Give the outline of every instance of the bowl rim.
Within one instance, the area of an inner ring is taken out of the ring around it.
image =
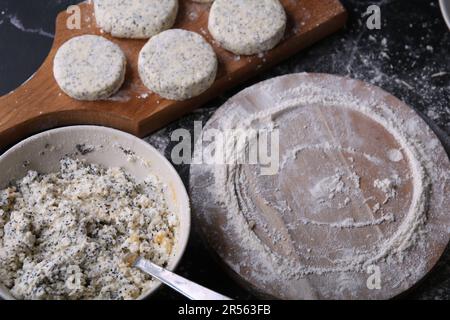
[[[179,249],[177,253],[172,255],[173,259],[172,264],[167,270],[174,271],[180,263],[186,251],[192,229],[192,223],[190,199],[186,188],[180,176],[168,159],[149,143],[133,135],[123,131],[105,126],[91,125],[76,125],[72,126],[66,126],[48,130],[35,134],[15,144],[0,155],[0,167],[3,160],[9,155],[24,147],[29,143],[44,138],[48,138],[49,134],[56,133],[84,130],[95,131],[100,130],[109,135],[115,135],[126,139],[130,139],[136,141],[136,147],[148,148],[155,156],[173,175],[174,181],[180,188],[181,194],[177,194],[177,198],[180,199],[180,203],[185,203],[179,211],[179,215],[184,217],[186,221],[181,228],[187,232],[180,232],[180,236],[176,240],[178,243]],[[137,300],[144,300],[148,298],[153,294],[161,287],[162,283],[157,281],[155,285],[151,287],[148,291],[142,294]],[[0,299],[11,300],[15,297],[7,297],[0,289]]]
[[[442,14],[447,25],[450,30],[450,1],[448,0],[439,0],[439,2]]]

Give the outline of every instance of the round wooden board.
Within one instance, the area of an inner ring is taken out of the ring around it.
[[[279,165],[275,175],[262,174],[262,166],[255,164],[226,165],[222,164],[195,164],[191,166],[190,188],[195,222],[208,244],[240,282],[261,296],[283,299],[389,299],[409,289],[426,275],[439,259],[449,241],[450,219],[448,209],[450,205],[450,162],[439,140],[422,119],[407,105],[379,88],[354,80],[323,74],[293,74],[269,80],[242,91],[220,108],[206,125],[203,133],[215,128],[221,131],[240,128],[279,131],[279,158]],[[210,150],[214,139],[204,137],[196,142],[196,152]]]

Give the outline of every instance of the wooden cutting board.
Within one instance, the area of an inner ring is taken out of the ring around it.
[[[435,264],[448,244],[450,225],[450,161],[440,141],[415,111],[385,91],[359,81],[323,74],[294,74],[269,80],[242,91],[222,106],[206,125],[203,132],[228,134],[224,140],[207,135],[196,143],[196,155],[202,146],[205,155],[214,154],[211,149],[213,141],[223,141],[225,146],[231,146],[232,129],[262,129],[260,136],[265,136],[264,131],[279,130],[279,153],[271,159],[279,163],[275,174],[262,173],[263,165],[243,161],[240,165],[202,163],[191,165],[190,189],[195,223],[211,249],[238,281],[258,295],[283,299],[387,299],[403,293],[423,278]],[[214,150],[228,150],[220,145]]]
[[[151,94],[143,85],[138,76],[137,65],[138,53],[145,43],[144,40],[115,39],[103,34],[96,26],[92,3],[80,3],[82,18],[82,30],[68,30],[66,24],[69,14],[65,12],[58,15],[56,23],[56,31],[54,43],[49,55],[37,73],[14,92],[0,98],[0,147],[4,147],[34,133],[54,127],[78,124],[92,124],[109,126],[129,132],[138,136],[144,136],[189,112],[234,86],[342,28],[345,24],[347,15],[345,10],[338,0],[282,0],[289,19],[286,35],[282,43],[272,50],[260,56],[238,57],[222,49],[213,42],[207,28],[209,5],[195,3],[188,0],[182,0],[175,28],[181,28],[201,33],[212,44],[218,56],[220,66],[216,82],[209,90],[200,96],[183,102],[177,102],[163,99],[155,94]],[[125,52],[129,65],[124,86],[119,93],[107,101],[87,102],[76,101],[63,94],[57,85],[52,74],[53,59],[59,47],[70,38],[84,34],[95,34],[102,35],[118,44]]]

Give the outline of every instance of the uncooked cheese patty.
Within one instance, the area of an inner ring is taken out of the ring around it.
[[[75,99],[80,100],[97,100],[107,98],[118,90],[123,83],[125,77],[126,67],[126,58],[120,47],[108,40],[102,37],[93,35],[85,35],[73,38],[62,45],[56,54],[54,61],[54,76],[59,86],[66,94]]]
[[[144,84],[151,90],[165,98],[173,100],[185,100],[201,94],[211,86],[215,79],[217,71],[218,65],[216,54],[212,48],[203,37],[196,33],[179,29],[173,29],[164,32],[150,39],[140,53],[139,60],[139,74]]]
[[[149,38],[159,33],[172,27],[176,18],[178,10],[178,0],[94,0],[95,15],[98,26],[115,37],[126,38]]]
[[[238,55],[250,55],[260,53],[271,49],[277,45],[284,35],[286,27],[287,18],[283,7],[278,0],[217,0],[212,4],[209,20],[209,30],[213,37],[217,41],[226,49]]]

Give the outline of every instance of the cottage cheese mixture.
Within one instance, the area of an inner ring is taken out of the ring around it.
[[[130,268],[122,259],[128,254],[138,254],[162,266],[167,264],[172,253],[178,221],[175,215],[169,211],[163,195],[163,186],[153,175],[139,185],[121,168],[106,168],[65,157],[60,163],[60,172],[43,175],[33,171],[7,189],[0,191],[0,280],[18,299],[135,299],[155,284],[152,279],[138,270]]]
[[[212,4],[209,20],[209,30],[213,37],[218,42],[226,49],[238,55],[251,55],[263,52],[272,49],[280,42],[284,35],[287,21],[285,10],[278,0],[217,0]]]
[[[141,51],[139,58],[139,74],[144,84],[151,90],[165,98],[175,100],[185,100],[199,95],[208,89],[213,83],[216,77],[218,65],[216,54],[212,48],[203,37],[196,33],[179,29],[172,29],[164,32],[150,39]]]
[[[127,0],[94,0],[95,15],[98,26],[115,37],[126,38],[149,38],[159,33],[172,27],[176,19],[178,8],[178,0],[135,0],[131,1]]]
[[[59,49],[54,60],[54,76],[59,86],[66,94],[75,99],[80,100],[98,100],[107,98],[119,90],[124,81],[126,69],[126,59],[125,55],[118,45],[102,37],[93,35],[84,35],[73,38],[62,45]]]

